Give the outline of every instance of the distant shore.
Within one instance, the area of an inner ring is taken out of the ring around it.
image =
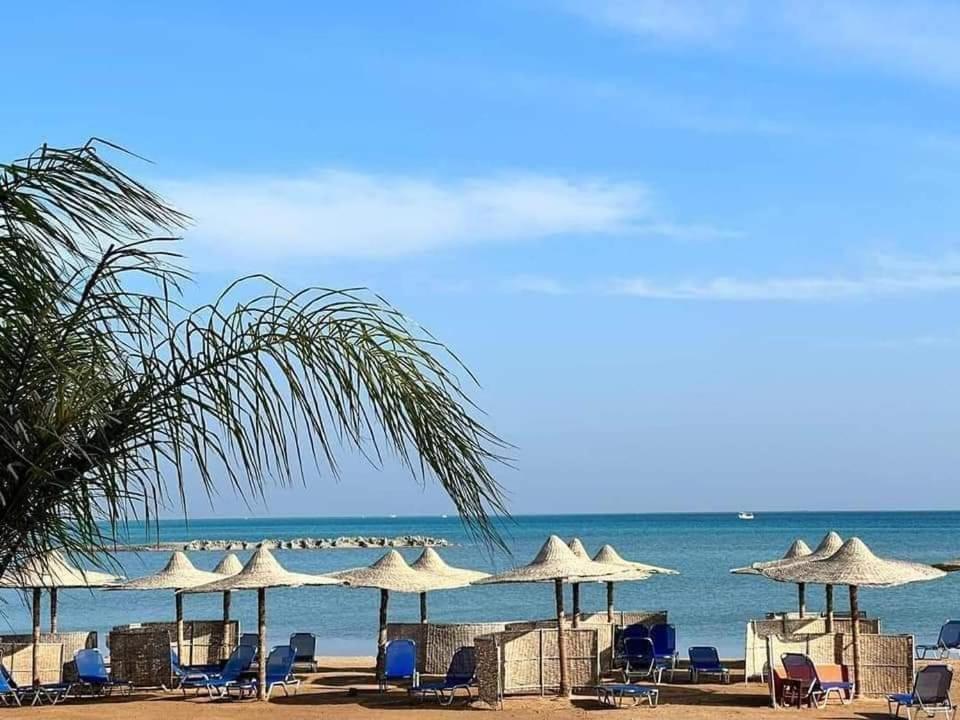
[[[188,541],[164,542],[148,544],[123,545],[122,550],[139,552],[158,551],[224,551],[251,550],[261,547],[272,549],[303,550],[424,547],[447,547],[452,544],[445,538],[415,535],[405,535],[394,537],[368,537],[360,536],[329,538],[297,538],[288,540],[276,539],[265,539],[257,541],[213,539],[196,539]]]

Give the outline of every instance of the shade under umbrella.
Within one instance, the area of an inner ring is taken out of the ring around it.
[[[463,587],[471,582],[458,577],[446,577],[413,569],[397,550],[390,550],[370,566],[349,569],[332,573],[331,577],[341,580],[351,587],[380,589],[380,600],[376,670],[378,677],[382,669],[386,642],[389,593],[394,592],[423,594],[430,591]]]
[[[436,550],[430,547],[425,547],[418,558],[410,565],[414,570],[448,579],[462,581],[462,586],[466,586],[475,581],[489,576],[489,573],[451,566],[445,562]],[[427,623],[427,592],[419,592],[420,606],[420,617],[421,623]]]
[[[241,571],[243,567],[242,564],[234,553],[228,553],[221,560],[214,569],[213,572],[221,576],[230,576],[235,575]],[[227,590],[222,593],[222,601],[223,635],[224,641],[222,649],[222,655],[227,655],[229,651],[226,641],[231,615],[231,605],[232,595],[231,591]]]
[[[785,561],[791,561],[801,559],[811,555],[811,550],[803,539],[796,539],[790,546],[781,558],[771,561],[755,562],[749,566],[732,569],[730,572],[734,574],[753,575],[761,575],[761,570],[768,567],[774,567]],[[798,607],[801,618],[805,613],[805,583],[798,583]]]
[[[605,582],[607,594],[607,620],[612,623],[614,618],[614,583],[643,581],[654,575],[678,575],[678,571],[662,567],[624,559],[610,544],[604,544],[593,558],[594,562],[610,566],[618,570],[617,574],[608,576],[588,578],[592,581]]]
[[[830,585],[847,585],[849,589],[854,655],[854,678],[857,696],[862,694],[860,678],[859,615],[858,588],[862,586],[873,587],[892,587],[914,582],[936,579],[945,576],[944,572],[928,565],[878,557],[859,538],[853,537],[846,542],[832,555],[824,559],[797,562],[763,570],[765,576],[781,582],[803,582]]]
[[[220,578],[219,574],[198,569],[192,563],[183,551],[175,551],[171,555],[166,565],[155,573],[123,583],[112,589],[137,591],[152,590],[171,590],[176,591],[204,584]],[[183,650],[184,640],[184,625],[183,596],[175,593],[175,602],[176,640],[178,657],[181,662],[189,662],[184,656]]]
[[[266,700],[266,660],[268,656],[266,645],[266,588],[332,585],[341,585],[341,581],[325,576],[291,572],[283,568],[267,548],[260,546],[238,573],[201,585],[184,590],[191,593],[224,592],[238,590],[258,590],[258,676],[257,693],[260,700]]]
[[[524,566],[479,580],[475,584],[519,583],[553,581],[555,588],[558,634],[558,650],[560,669],[560,694],[568,697],[570,693],[566,652],[566,642],[564,631],[563,581],[576,577],[588,577],[612,575],[618,572],[616,568],[586,559],[578,558],[570,548],[556,535],[551,535],[532,562]]]
[[[106,573],[78,568],[70,564],[62,552],[53,549],[40,557],[30,559],[22,567],[7,572],[0,580],[0,587],[15,589],[32,590],[32,673],[35,680],[38,676],[38,671],[42,590],[47,589],[50,594],[50,632],[57,632],[57,606],[59,589],[79,588],[96,588],[112,586],[123,578]]]

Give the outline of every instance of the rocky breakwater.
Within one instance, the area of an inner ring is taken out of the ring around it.
[[[365,537],[361,536],[329,538],[266,539],[255,541],[209,539],[198,539],[184,542],[129,546],[125,549],[141,551],[171,551],[175,550],[194,551],[221,551],[250,550],[262,547],[271,549],[309,550],[373,548],[434,547],[446,547],[451,544],[447,539],[435,537],[414,535],[391,537]]]

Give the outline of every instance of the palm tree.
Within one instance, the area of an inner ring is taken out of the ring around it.
[[[364,291],[309,288],[294,293],[266,276],[241,277],[208,305],[185,308],[179,288],[190,276],[181,265],[175,237],[188,219],[100,155],[120,148],[94,139],[78,149],[43,147],[22,160],[0,165],[0,574],[20,567],[24,560],[56,547],[86,557],[108,550],[122,524],[134,517],[155,518],[157,509],[184,500],[184,484],[195,474],[210,494],[221,480],[242,494],[261,498],[271,483],[298,483],[310,467],[337,474],[337,452],[343,446],[360,449],[374,464],[393,454],[422,482],[432,477],[446,490],[469,527],[489,539],[497,539],[489,515],[504,511],[502,491],[489,468],[503,459],[504,443],[482,425],[457,376],[474,379],[447,349],[379,298]]]

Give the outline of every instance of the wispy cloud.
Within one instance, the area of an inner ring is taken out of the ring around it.
[[[952,292],[960,290],[960,261],[956,255],[949,255],[939,260],[881,258],[870,272],[853,275],[808,275],[750,278],[720,276],[698,279],[666,280],[639,276],[623,277],[578,283],[566,283],[553,278],[524,276],[510,287],[515,291],[557,294],[576,293],[618,295],[651,299],[696,301],[781,302],[817,302],[876,298],[913,294]]]
[[[160,183],[165,193],[196,220],[190,233],[191,255],[251,261],[268,260],[276,262],[314,258],[388,258],[468,245],[525,242],[560,236],[644,235],[699,240],[726,236],[723,231],[696,223],[688,226],[660,218],[654,210],[647,187],[641,183],[598,178],[521,174],[442,180],[409,176],[325,170],[297,178],[241,176]]]
[[[741,0],[732,3],[703,0],[568,0],[562,5],[568,10],[595,23],[653,41],[718,48],[726,47],[748,52],[766,39],[775,38],[780,53],[820,63],[822,54],[845,63],[863,64],[939,82],[960,82],[960,7],[953,3],[930,0],[914,0],[908,3],[897,0],[833,0],[829,2],[798,0]]]

